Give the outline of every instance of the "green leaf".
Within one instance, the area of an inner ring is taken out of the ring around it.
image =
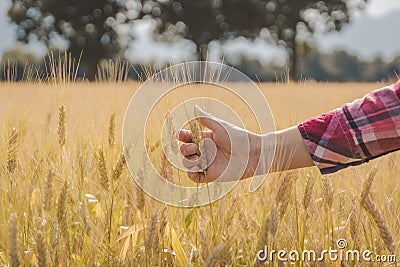
[[[194,218],[194,214],[195,215],[193,208],[185,217],[185,223],[186,229],[188,229],[192,223]]]

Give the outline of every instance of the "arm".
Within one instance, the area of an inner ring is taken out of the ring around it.
[[[322,174],[331,173],[353,165],[358,165],[385,154],[400,149],[400,80],[397,84],[374,91],[342,107],[300,123],[296,126],[279,131],[262,135],[257,135],[223,121],[197,108],[201,124],[211,130],[205,134],[216,145],[210,150],[215,152],[210,164],[207,169],[207,176],[196,167],[199,165],[198,146],[192,142],[190,131],[180,130],[179,139],[184,143],[181,147],[181,153],[185,156],[184,165],[190,170],[189,177],[196,182],[210,182],[216,180],[227,168],[229,159],[234,158],[240,166],[232,165],[227,180],[236,180],[266,173],[269,169],[260,167],[264,165],[268,166],[273,145],[269,145],[276,141],[275,154],[270,171],[280,171],[317,165]],[[240,177],[234,176],[242,165],[246,164],[244,174]],[[240,147],[245,139],[249,140],[250,149]]]
[[[261,138],[264,138],[264,144],[268,144],[272,142],[268,140],[275,137],[276,143],[275,154],[270,171],[276,172],[279,171],[308,167],[314,166],[314,163],[300,133],[299,129],[295,126],[288,128],[283,130],[277,131],[271,134],[262,135]]]
[[[181,151],[184,156],[183,165],[189,170],[188,177],[196,182],[211,182],[217,179],[220,181],[229,181],[247,178],[256,175],[264,174],[270,171],[279,171],[304,167],[313,166],[313,162],[300,133],[296,126],[283,130],[261,135],[255,134],[244,129],[238,127],[204,112],[201,108],[196,107],[195,111],[200,119],[200,123],[210,130],[203,133],[206,157],[209,164],[205,172],[199,169],[202,163],[202,157],[199,156],[199,145],[193,142],[191,130],[180,130],[178,137],[180,141],[185,142],[181,146]],[[275,156],[271,164],[271,158],[275,151]]]

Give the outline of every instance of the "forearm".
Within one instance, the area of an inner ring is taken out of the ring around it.
[[[300,168],[314,166],[313,160],[312,160],[308,150],[297,127],[295,126],[289,128],[260,136],[262,141],[258,144],[260,148],[260,161],[259,166],[260,168],[257,174],[267,173],[267,170],[261,166],[271,166],[270,171],[275,172]],[[274,155],[271,165],[271,155]]]

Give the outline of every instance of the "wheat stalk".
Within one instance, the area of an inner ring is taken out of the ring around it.
[[[66,142],[66,110],[64,104],[60,105],[58,115],[58,127],[57,131],[58,135],[58,141],[61,149],[65,144]]]
[[[277,209],[275,205],[273,205],[270,211],[269,218],[270,216],[270,222],[269,231],[273,239],[275,240],[276,232],[277,234],[278,224],[278,216]]]
[[[356,215],[356,203],[353,199],[352,205],[352,209],[350,217],[350,234],[352,239],[354,243],[355,248],[358,249],[360,248],[359,229],[358,228],[359,223],[358,219]]]
[[[66,207],[67,195],[68,184],[66,180],[59,194],[57,206],[57,219],[58,223],[61,227],[60,231],[64,234],[67,234],[67,211]]]
[[[250,226],[248,218],[248,213],[241,207],[239,207],[238,211],[238,215],[239,221],[243,229],[243,230],[247,232],[250,228]]]
[[[198,144],[200,159],[201,157],[200,169],[204,169],[207,165],[206,153],[204,143],[202,142],[203,138],[203,131],[202,127],[198,118],[195,118],[191,120],[190,119],[189,124],[192,135],[192,140],[197,146]]]
[[[269,212],[266,215],[263,221],[263,224],[260,231],[259,235],[259,239],[256,248],[259,250],[264,249],[264,247],[269,245],[268,244],[269,234],[270,234],[274,237],[276,233],[277,228],[276,224],[277,216],[276,208],[274,205]],[[256,260],[255,266],[261,266],[262,262],[257,259]]]
[[[225,244],[220,244],[213,248],[213,249],[210,253],[204,264],[205,267],[215,267],[215,266],[219,260],[225,248]]]
[[[159,231],[160,237],[161,239],[164,235],[166,227],[168,221],[167,220],[167,205],[164,205],[164,206],[160,214],[159,223]]]
[[[12,128],[11,131],[10,135],[8,139],[7,158],[7,169],[10,174],[12,174],[15,170],[17,166],[17,157],[18,137],[18,133],[16,128]]]
[[[9,254],[10,266],[13,267],[17,267],[20,265],[19,252],[18,243],[19,243],[18,239],[17,216],[14,212],[10,217],[9,222]]]
[[[172,113],[168,112],[166,116],[166,119],[165,123],[167,130],[167,134],[169,149],[171,150],[172,154],[176,155],[179,153],[179,149],[176,136],[177,130]]]
[[[53,197],[53,182],[55,174],[54,169],[52,165],[50,165],[47,176],[46,176],[44,192],[43,197],[43,204],[44,210],[48,212],[50,210],[51,206],[51,201]]]
[[[153,251],[157,242],[157,225],[158,211],[157,211],[153,213],[147,226],[145,240],[145,246],[146,252],[148,252]]]
[[[36,246],[38,265],[40,267],[46,267],[48,266],[47,257],[48,252],[46,243],[46,239],[44,233],[40,231],[37,232],[36,241]]]
[[[309,208],[311,201],[313,189],[314,182],[314,178],[313,178],[308,174],[307,173],[305,192],[304,190],[303,199],[303,205],[305,212]]]
[[[97,166],[99,174],[100,184],[101,185],[103,189],[108,190],[109,188],[109,181],[107,171],[106,160],[104,150],[101,148],[99,148],[97,153],[96,156]]]
[[[331,177],[324,175],[326,176],[322,176],[322,180],[323,198],[324,200],[327,208],[331,209],[333,204],[333,189],[332,182],[330,178]]]
[[[113,168],[112,171],[112,178],[114,182],[118,180],[121,176],[124,168],[126,164],[126,162],[125,157],[123,153],[121,153],[119,158],[117,162]]]
[[[166,154],[167,153],[162,152],[161,154],[161,158],[160,163],[161,163],[160,174],[163,178],[173,183],[174,183],[174,178],[172,165],[170,163]]]
[[[136,184],[136,209],[142,212],[143,212],[145,205],[145,197],[144,192],[141,186],[142,186],[143,180],[143,172],[140,168],[137,173],[137,178],[138,184]]]
[[[366,210],[370,214],[379,230],[380,236],[384,242],[388,250],[393,254],[395,253],[395,247],[394,243],[393,238],[388,228],[384,219],[379,210],[369,196],[366,196],[363,201],[363,205]]]
[[[206,261],[209,255],[209,240],[204,228],[199,224],[198,227],[199,241],[201,248],[201,254],[203,261]]]
[[[228,208],[225,214],[224,224],[227,225],[231,224],[233,221],[238,209],[238,201],[240,197],[240,195],[236,193],[232,200],[229,209]]]
[[[292,171],[285,173],[283,179],[282,177],[281,181],[276,197],[276,202],[278,203],[279,209],[279,214],[281,219],[283,218],[286,212],[288,206],[291,199],[292,185],[295,180],[295,177]]]
[[[200,254],[197,248],[193,246],[192,245],[192,249],[190,253],[189,260],[186,266],[188,267],[192,265],[190,264],[194,262],[197,261],[198,258],[199,260]]]
[[[377,172],[377,168],[375,165],[370,172],[369,172],[367,177],[364,183],[362,192],[361,193],[361,201],[364,201],[365,198],[369,196],[372,186],[373,182]]]
[[[112,113],[111,117],[110,118],[108,132],[108,142],[110,146],[110,147],[114,147],[114,146],[116,142],[116,126],[115,117],[115,113]]]

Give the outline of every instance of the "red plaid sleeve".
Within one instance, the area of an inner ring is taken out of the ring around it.
[[[315,164],[323,174],[330,173],[354,165],[358,165],[380,156],[400,149],[400,81],[393,85],[385,87],[371,92],[363,97],[332,111],[310,119],[298,124],[298,128],[313,160]]]

